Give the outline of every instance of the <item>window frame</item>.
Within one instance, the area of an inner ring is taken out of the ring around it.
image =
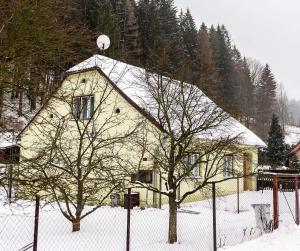
[[[142,183],[148,184],[152,184],[153,182],[154,177],[153,177],[154,175],[153,170],[137,170],[139,171],[131,176],[131,181],[134,182],[138,181]],[[151,175],[150,179],[147,179],[147,175]]]
[[[223,168],[224,166],[223,172],[223,176],[225,177],[229,177],[233,176],[233,165],[234,159],[233,154],[226,154],[228,155],[224,155],[223,160]],[[226,159],[227,159],[229,158],[231,159],[231,163],[226,161]],[[229,163],[232,165],[228,165],[227,167],[227,163]]]
[[[91,119],[94,113],[94,104],[95,100],[94,95],[80,95],[78,96],[73,96],[72,99],[72,118],[75,120],[87,120]],[[77,101],[74,100],[79,100],[79,102]],[[86,106],[86,108],[83,107]]]
[[[200,153],[196,152],[189,152],[185,158],[185,165],[194,165],[196,161],[198,161],[197,165],[194,166],[194,167],[191,171],[188,178],[203,178],[203,176],[201,168],[201,164],[202,162],[200,158]],[[189,157],[192,156],[198,156],[198,157],[195,162],[191,163],[189,163]],[[197,174],[196,176],[195,172],[195,169],[198,169]]]

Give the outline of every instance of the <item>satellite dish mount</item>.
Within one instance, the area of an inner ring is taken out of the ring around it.
[[[97,45],[99,49],[103,51],[108,49],[110,46],[110,40],[108,36],[106,35],[100,35],[97,39]]]

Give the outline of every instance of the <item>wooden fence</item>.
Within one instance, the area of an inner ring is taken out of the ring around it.
[[[298,179],[300,181],[300,179],[299,175],[287,175],[289,176],[281,174],[276,175],[278,178],[278,188],[280,191],[289,192],[295,191],[296,186],[296,179]],[[270,174],[259,174],[257,177],[257,191],[262,190],[273,190],[273,181],[274,175]],[[297,186],[299,190],[300,188],[300,182],[299,182],[297,182]]]

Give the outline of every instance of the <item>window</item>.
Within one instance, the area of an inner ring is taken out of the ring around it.
[[[194,153],[190,153],[186,158],[186,162],[187,168],[192,168],[191,172],[191,176],[194,177],[201,177],[200,167],[199,154]]]
[[[131,182],[139,181],[143,183],[152,183],[153,178],[153,174],[152,170],[139,170],[137,174],[132,175],[131,180],[133,181]]]
[[[73,115],[75,119],[89,119],[91,118],[94,111],[94,97],[92,96],[79,96],[77,97],[73,97]]]
[[[227,155],[225,156],[224,157],[224,170],[223,172],[224,176],[231,176],[233,172],[233,156],[231,155]]]

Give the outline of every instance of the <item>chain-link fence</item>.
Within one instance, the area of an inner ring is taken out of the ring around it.
[[[297,192],[297,182],[295,178],[287,178],[277,177],[274,182],[274,177],[265,178],[265,184],[259,183],[259,191],[245,191],[247,184],[244,178],[230,180],[211,184],[204,190],[199,191],[195,195],[199,200],[195,202],[183,203],[177,210],[177,229],[178,239],[176,244],[168,244],[169,211],[167,205],[162,205],[161,209],[156,208],[138,207],[131,208],[134,203],[131,195],[126,195],[119,201],[112,201],[112,205],[117,207],[105,206],[101,207],[91,214],[81,220],[81,227],[79,232],[72,232],[72,223],[64,217],[57,204],[48,202],[42,197],[40,202],[24,200],[15,200],[9,203],[5,194],[1,194],[0,217],[0,250],[79,250],[144,250],[203,250],[207,251],[238,244],[258,237],[266,232],[273,231],[274,221],[277,217],[279,226],[297,223],[299,194]],[[277,185],[278,191],[273,187]],[[38,218],[37,216],[36,205],[38,210]]]

